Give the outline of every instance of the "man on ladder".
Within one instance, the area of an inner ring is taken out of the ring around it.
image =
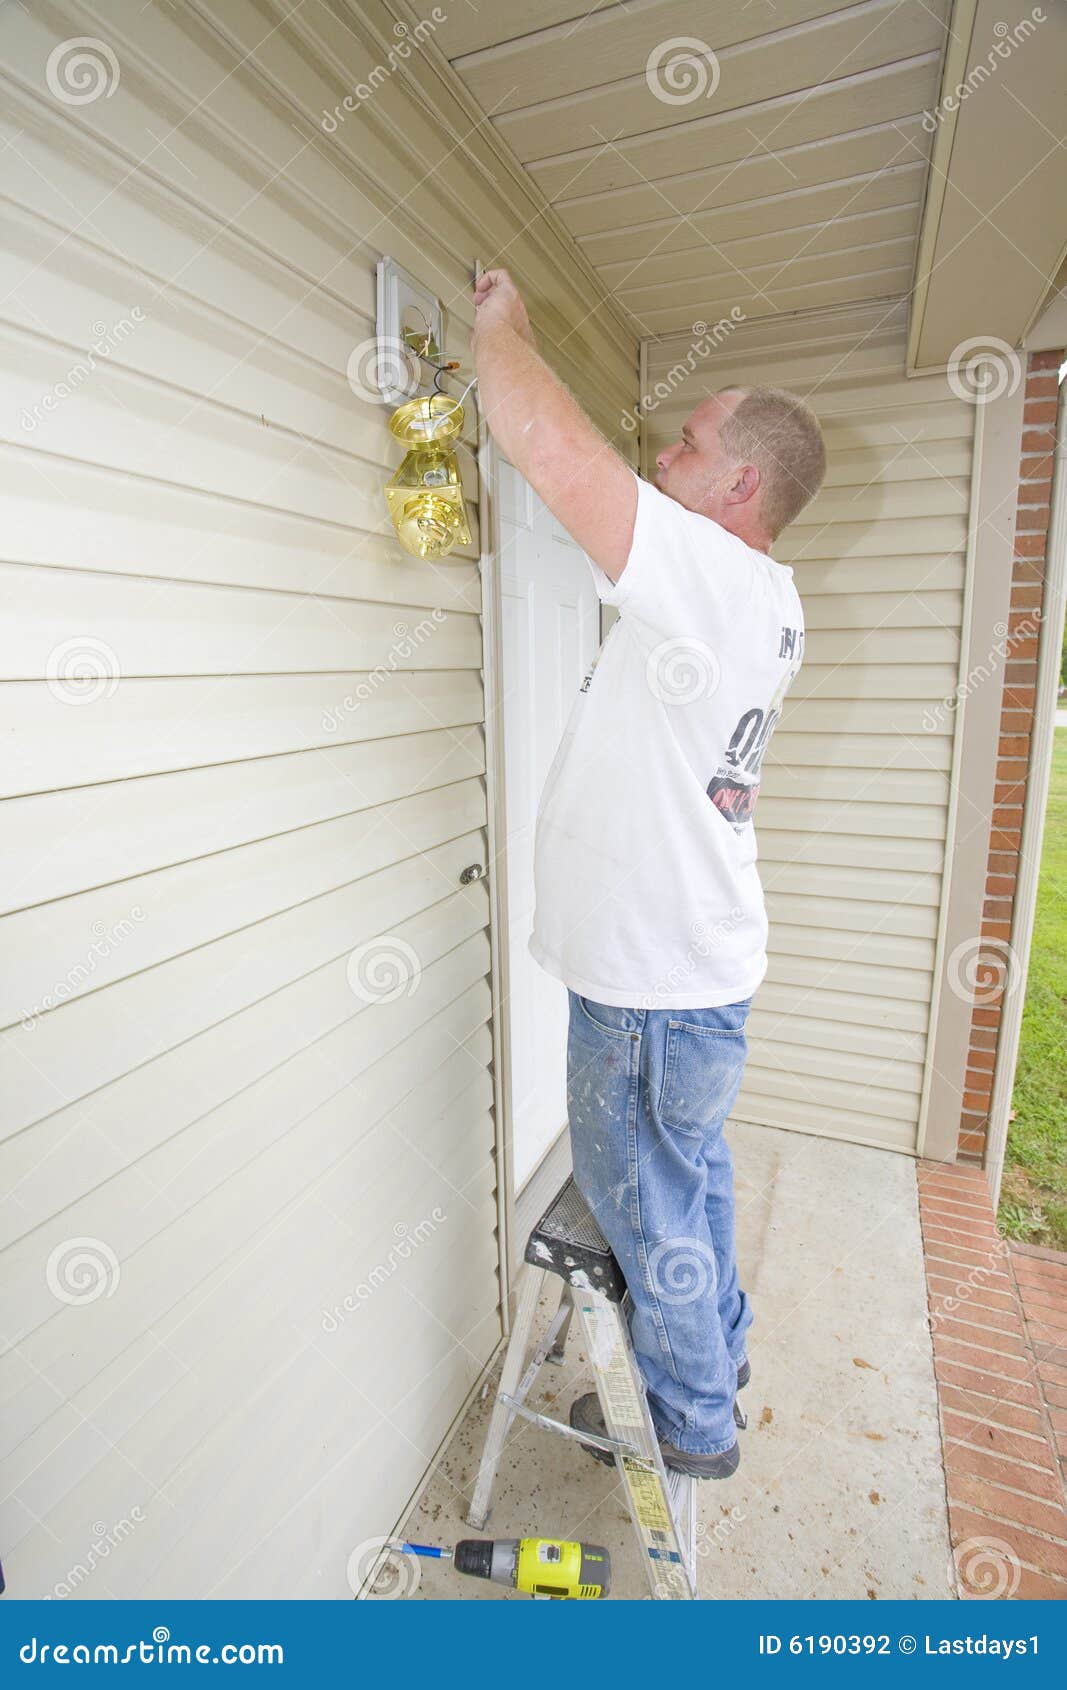
[[[742,1079],[749,1003],[766,970],[766,922],[752,822],[762,757],[803,654],[803,615],[790,570],[767,555],[775,538],[818,492],[826,457],[816,418],[795,395],[760,387],[726,389],[700,403],[675,446],[659,455],[656,486],[640,480],[606,442],[537,353],[522,300],[506,271],[493,269],[477,281],[474,350],[482,407],[495,441],[589,558],[600,598],[621,612],[578,696],[542,796],[535,851],[536,910],[531,952],[569,990],[568,1107],[575,1180],[621,1267],[632,1304],[630,1331],[666,1467],[697,1478],[727,1478],[739,1465],[733,1402],[750,1374],[744,1346],[752,1317],[735,1261],[733,1172],[723,1128]],[[572,1405],[571,1426],[603,1440],[607,1427],[595,1392]]]

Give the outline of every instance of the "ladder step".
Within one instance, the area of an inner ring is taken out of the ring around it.
[[[525,1261],[560,1276],[575,1288],[600,1292],[613,1302],[620,1303],[626,1291],[625,1280],[620,1267],[598,1224],[572,1178],[568,1179],[530,1234],[525,1253]]]

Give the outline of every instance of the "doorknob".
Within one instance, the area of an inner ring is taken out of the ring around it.
[[[459,878],[462,885],[466,885],[486,877],[487,871],[482,863],[474,863],[465,868],[461,873]]]

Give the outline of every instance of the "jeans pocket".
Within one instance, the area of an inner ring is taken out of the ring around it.
[[[731,1108],[739,1088],[747,1052],[747,1042],[742,1017],[742,1025],[699,1025],[670,1020],[667,1030],[664,1067],[658,1110],[662,1125],[675,1132],[702,1135],[721,1123]],[[732,1006],[723,1011],[723,1022],[737,1019]]]
[[[632,1008],[607,1005],[573,994],[574,1000],[581,1015],[596,1028],[599,1033],[619,1037],[628,1037],[641,1031],[645,1012]]]

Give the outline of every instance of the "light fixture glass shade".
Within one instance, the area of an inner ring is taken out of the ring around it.
[[[389,512],[400,543],[407,552],[424,559],[440,559],[471,539],[457,458],[451,443],[460,433],[464,417],[462,406],[449,396],[438,393],[408,401],[391,416],[389,429],[408,449],[405,458],[385,487]]]

